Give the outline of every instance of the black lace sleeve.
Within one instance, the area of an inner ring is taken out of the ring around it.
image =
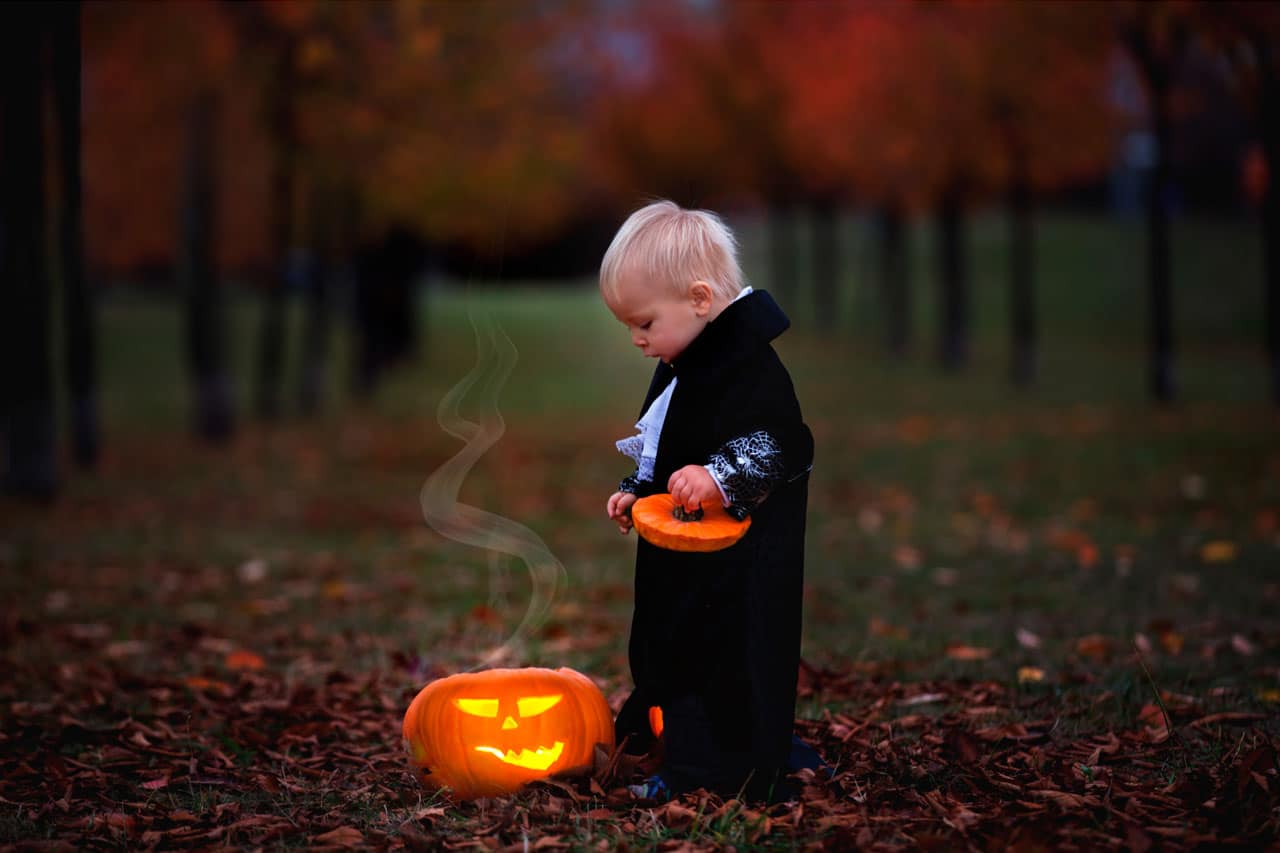
[[[625,477],[620,481],[617,491],[634,494],[639,494],[640,488],[640,481],[635,472]]]
[[[741,521],[763,502],[773,488],[782,478],[786,471],[781,446],[770,433],[762,430],[726,442],[710,459],[705,466],[723,490],[730,503],[725,511]]]

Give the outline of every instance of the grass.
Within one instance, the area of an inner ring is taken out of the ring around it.
[[[1161,409],[1145,399],[1140,225],[1060,216],[1045,218],[1039,231],[1042,370],[1037,388],[1015,393],[1004,380],[1003,231],[998,218],[973,223],[974,358],[965,373],[943,376],[924,353],[931,313],[928,233],[914,233],[918,354],[901,363],[888,362],[874,343],[869,233],[858,219],[845,222],[847,268],[840,332],[817,333],[799,287],[778,288],[796,323],[778,344],[818,440],[809,515],[804,657],[816,667],[890,682],[991,680],[1004,685],[1036,715],[1060,714],[1058,733],[1075,737],[1134,726],[1154,693],[1132,656],[1137,642],[1159,690],[1195,697],[1200,709],[1275,712],[1280,675],[1280,416],[1266,401],[1259,329],[1259,252],[1253,232],[1237,224],[1178,222],[1174,234],[1181,403]],[[188,436],[176,306],[164,299],[111,292],[102,304],[102,389],[107,454],[97,474],[67,472],[62,499],[52,509],[0,504],[0,562],[9,672],[35,673],[90,653],[143,679],[179,674],[224,678],[220,657],[231,647],[254,649],[291,684],[322,683],[335,669],[356,673],[395,669],[408,687],[417,672],[466,666],[506,637],[524,612],[531,583],[521,563],[445,540],[423,524],[417,495],[426,477],[460,447],[436,423],[435,406],[477,358],[470,316],[491,314],[515,343],[520,360],[499,398],[507,433],[466,478],[460,499],[533,528],[565,566],[568,580],[542,629],[526,638],[525,660],[576,667],[625,688],[632,546],[605,521],[602,503],[626,467],[611,442],[629,431],[652,365],[637,356],[588,283],[512,290],[456,281],[434,285],[422,300],[423,347],[415,363],[388,378],[373,401],[357,404],[335,372],[329,408],[318,418],[257,425],[247,416],[256,303],[234,291],[229,320],[242,430],[228,449],[205,448]],[[629,841],[651,847],[673,837],[750,847],[754,825],[728,814],[695,816],[686,827],[637,827]],[[765,285],[758,223],[738,221],[748,276]],[[819,691],[799,702],[802,719],[868,710]],[[217,792],[165,790],[177,807],[216,808]],[[36,824],[21,814],[0,824],[5,839],[40,837]],[[23,701],[41,702],[58,694],[53,684],[26,674]],[[224,751],[235,763],[262,761],[228,729]],[[284,793],[240,803],[245,811],[288,807]],[[897,708],[896,715],[960,713],[945,705]],[[1024,665],[1043,670],[1043,683],[1018,683]],[[161,654],[174,634],[200,638]],[[338,330],[338,365],[346,358],[346,336]],[[966,659],[961,645],[990,653]]]
[[[1154,408],[1143,395],[1139,225],[1060,217],[1040,227],[1043,366],[1040,386],[1018,395],[1001,379],[1001,222],[980,218],[972,227],[975,289],[975,363],[961,376],[940,375],[925,356],[890,364],[864,336],[816,334],[802,318],[780,344],[819,444],[810,511],[808,655],[843,659],[889,656],[938,660],[929,670],[954,675],[974,667],[938,661],[939,646],[955,641],[1006,649],[1017,626],[1036,630],[1055,652],[1092,631],[1127,639],[1158,619],[1182,629],[1230,618],[1249,631],[1274,607],[1276,544],[1255,530],[1280,504],[1275,413],[1262,402],[1265,376],[1248,340],[1254,297],[1219,284],[1228,265],[1236,281],[1257,280],[1257,251],[1252,234],[1230,224],[1182,222],[1177,225],[1179,316],[1184,401],[1171,410]],[[71,502],[134,497],[134,524],[85,526],[75,541],[43,542],[38,529],[10,528],[6,547],[17,564],[40,569],[51,548],[70,560],[133,562],[198,554],[202,570],[227,572],[258,555],[284,565],[328,560],[331,573],[378,586],[391,568],[412,573],[441,558],[454,566],[444,577],[432,571],[431,588],[467,607],[486,598],[487,556],[441,541],[416,522],[417,485],[457,446],[434,424],[434,404],[471,368],[476,353],[470,316],[489,313],[511,337],[521,357],[500,398],[507,434],[464,485],[464,499],[530,524],[552,543],[578,584],[627,584],[628,550],[593,516],[622,467],[610,443],[628,430],[651,365],[637,357],[589,286],[505,291],[470,283],[432,289],[423,301],[424,346],[414,367],[391,377],[371,406],[355,407],[335,374],[328,413],[313,421],[254,428],[228,453],[191,446],[183,431],[186,405],[173,305],[119,294],[103,305],[103,396],[109,457],[103,477],[75,477],[67,486]],[[248,412],[255,303],[237,294],[229,316],[240,413]],[[844,228],[850,275],[869,266],[870,237],[859,221]],[[748,274],[759,273],[763,237],[754,223],[740,222]],[[1197,549],[1215,539],[1238,543],[1236,558],[1221,566],[1203,564]],[[246,518],[208,526],[200,515],[206,501],[242,508]],[[929,272],[929,234],[917,228],[916,289]],[[1082,569],[1079,549],[1044,547],[1054,536],[1097,551]],[[852,281],[846,307],[865,297],[866,282]],[[306,523],[305,513],[336,516],[328,523]],[[893,629],[868,632],[873,613]],[[505,573],[517,599],[519,570]],[[923,300],[920,329],[926,328],[931,305]],[[613,609],[625,619],[625,595]]]

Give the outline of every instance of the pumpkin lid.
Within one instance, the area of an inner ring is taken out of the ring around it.
[[[733,545],[745,534],[751,523],[750,518],[739,521],[730,516],[719,504],[705,504],[697,511],[689,514],[670,494],[662,493],[639,499],[631,506],[631,517],[638,534],[651,544],[671,550],[694,552],[718,551]]]

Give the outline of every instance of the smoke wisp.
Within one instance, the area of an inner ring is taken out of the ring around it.
[[[464,447],[428,477],[419,495],[424,519],[435,532],[460,543],[517,558],[527,566],[531,580],[530,602],[520,623],[504,643],[485,654],[476,668],[492,665],[510,656],[528,634],[542,624],[557,593],[567,578],[565,568],[536,533],[515,521],[458,501],[461,485],[477,462],[505,433],[505,424],[498,406],[498,396],[517,360],[516,346],[487,313],[478,322],[474,314],[470,318],[476,337],[478,355],[475,367],[441,399],[437,412],[439,423],[447,433],[465,442]],[[471,395],[478,422],[462,417],[462,403]],[[500,559],[491,559],[491,572],[500,571]]]

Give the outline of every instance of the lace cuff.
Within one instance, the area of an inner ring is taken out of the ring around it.
[[[758,431],[749,435],[730,440],[711,456],[705,466],[728,501],[727,512],[739,520],[743,519],[762,503],[785,473],[782,449],[772,435],[765,431]]]

